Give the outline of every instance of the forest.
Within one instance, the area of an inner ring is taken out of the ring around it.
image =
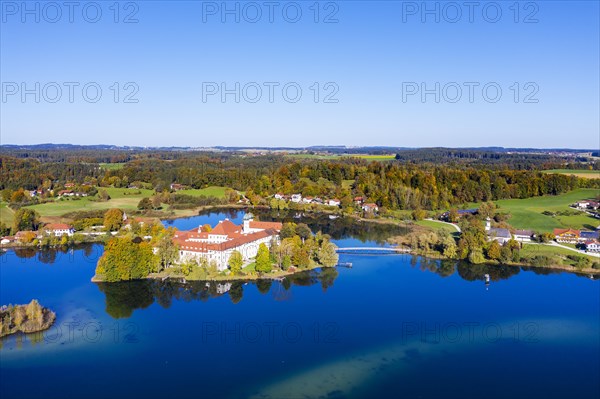
[[[77,147],[73,149],[43,149],[3,148],[0,152],[0,188],[4,202],[10,202],[15,191],[40,189],[50,191],[64,188],[65,183],[85,184],[90,187],[149,187],[159,192],[168,191],[173,182],[192,188],[215,186],[229,187],[244,193],[253,204],[267,204],[267,198],[276,193],[290,194],[295,193],[341,199],[342,207],[351,206],[354,196],[362,196],[365,200],[391,210],[436,210],[459,206],[465,203],[560,194],[579,188],[600,188],[600,180],[567,175],[541,172],[550,168],[585,169],[598,169],[600,164],[597,160],[579,155],[568,158],[550,155],[469,150],[443,149],[400,151],[394,160],[382,162],[352,157],[339,157],[335,159],[291,158],[282,153],[223,151],[132,150],[128,151],[104,149],[94,150]]]

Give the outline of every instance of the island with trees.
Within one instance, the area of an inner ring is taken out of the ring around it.
[[[56,314],[49,309],[41,306],[38,301],[34,299],[29,304],[23,305],[5,305],[0,308],[0,337],[20,332],[25,333],[32,333],[46,330],[52,326],[56,318]]]
[[[142,237],[133,232],[110,239],[105,248],[105,252],[99,260],[93,282],[113,282],[146,279],[182,279],[190,281],[197,280],[241,280],[276,279],[299,272],[325,267],[335,267],[339,261],[336,246],[330,240],[329,236],[320,232],[314,234],[305,223],[283,223],[279,232],[271,237],[269,242],[256,243],[256,255],[250,258],[239,250],[227,251],[227,263],[221,264],[207,256],[202,256],[191,258],[181,258],[179,245],[176,238],[178,234],[176,229],[163,227],[159,223],[153,226],[149,235]],[[211,226],[201,226],[198,231],[209,233]]]

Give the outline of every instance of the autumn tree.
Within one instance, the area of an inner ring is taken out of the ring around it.
[[[237,275],[241,272],[243,264],[243,257],[242,255],[239,251],[235,250],[237,251],[233,251],[228,261],[228,264],[231,271],[233,275]]]
[[[169,266],[175,262],[178,258],[178,252],[179,250],[177,246],[173,241],[173,238],[175,231],[173,228],[169,228],[162,231],[158,236],[156,240],[155,250],[159,261],[159,268],[163,269]]]
[[[96,270],[96,275],[103,277],[105,281],[111,282],[140,279],[147,277],[149,273],[156,271],[158,260],[153,251],[152,245],[147,242],[136,243],[127,237],[114,237],[107,243],[105,251],[98,262]]]
[[[320,245],[318,252],[318,260],[320,264],[327,267],[331,267],[336,266],[338,262],[339,256],[336,251],[336,246],[332,243],[325,239]]]
[[[442,243],[443,250],[443,254],[446,258],[453,259],[457,258],[458,250],[455,240],[451,236],[447,236]]]
[[[139,210],[148,210],[152,209],[152,204],[151,200],[147,197],[145,197],[141,199],[138,204],[137,207]]]
[[[37,230],[39,226],[39,219],[40,215],[34,210],[27,208],[21,208],[14,214],[13,231],[33,230]]]
[[[418,221],[425,219],[426,213],[423,209],[418,208],[420,209],[417,209],[413,210],[412,215],[413,220]]]
[[[500,259],[501,255],[501,247],[497,240],[493,240],[490,244],[487,250],[487,256],[489,259],[496,260]]]
[[[106,231],[118,231],[123,225],[123,211],[117,208],[113,208],[108,210],[105,214],[103,223]]]
[[[262,242],[259,246],[258,251],[256,257],[256,265],[255,270],[261,273],[267,273],[271,272],[272,268],[272,264],[271,263],[269,250],[267,246]]]

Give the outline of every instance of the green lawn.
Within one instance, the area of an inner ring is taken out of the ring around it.
[[[7,207],[7,203],[2,202],[1,204],[0,202],[0,223],[2,223],[6,225],[7,226],[12,226],[14,218],[14,211]]]
[[[93,198],[85,197],[78,199],[70,198],[47,203],[30,206],[30,208],[34,209],[39,212],[41,216],[61,216],[69,212],[117,208],[127,211],[137,210],[137,205],[142,198],[154,196],[154,190],[144,189],[139,189],[117,188],[107,187],[109,188],[99,188],[99,190],[106,190],[111,199],[105,202],[94,201]],[[204,195],[209,196],[224,197],[225,187],[212,186],[204,189],[179,191],[179,193],[195,196]],[[4,218],[5,211],[2,211],[2,217]]]
[[[417,225],[430,228],[436,230],[444,230],[450,233],[454,233],[458,231],[457,230],[451,226],[447,224],[435,221],[429,220],[421,220],[419,221],[413,222]]]
[[[595,257],[579,253],[574,252],[564,248],[553,246],[545,245],[529,244],[525,244],[520,252],[522,256],[528,257],[533,256],[551,256],[555,255],[566,256],[571,255],[580,256],[584,256],[594,261],[598,261],[599,259]]]
[[[546,170],[542,172],[547,173],[553,173],[558,174],[573,175],[584,178],[596,178],[600,179],[600,171],[596,170],[581,170],[561,169],[555,169],[551,170]]]
[[[600,192],[598,189],[579,189],[568,193],[556,196],[550,196],[536,197],[524,199],[516,199],[495,201],[498,206],[500,212],[509,212],[512,216],[508,221],[514,228],[529,229],[542,232],[547,231],[551,231],[556,228],[595,229],[600,223],[600,219],[596,219],[582,212],[572,216],[547,216],[542,214],[543,211],[549,211],[553,212],[570,210],[569,205],[579,200],[596,197]]]
[[[206,188],[200,189],[195,189],[183,190],[176,192],[179,193],[194,196],[200,196],[200,195],[217,197],[218,198],[224,198],[227,187],[211,186]]]
[[[123,168],[125,164],[126,163],[100,163],[99,166],[107,170],[118,170]]]

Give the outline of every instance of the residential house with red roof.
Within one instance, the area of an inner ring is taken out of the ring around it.
[[[74,233],[74,228],[71,226],[67,224],[61,223],[52,223],[44,226],[47,233],[47,234],[51,234],[58,237],[62,237],[63,235],[72,236]]]

